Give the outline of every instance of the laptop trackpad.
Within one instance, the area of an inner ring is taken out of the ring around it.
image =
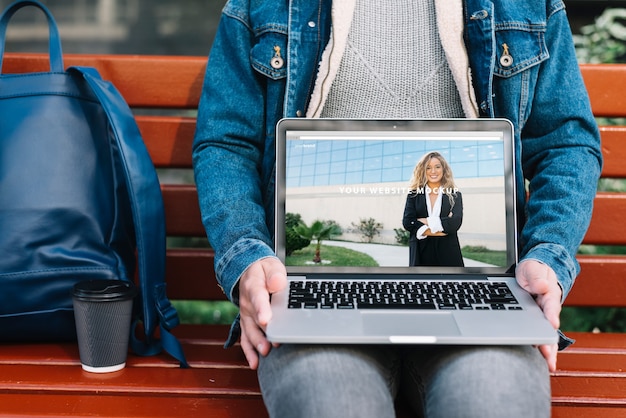
[[[391,342],[417,343],[431,343],[435,342],[437,336],[451,336],[460,335],[460,331],[452,314],[448,313],[432,313],[420,312],[418,316],[408,315],[405,313],[373,311],[363,311],[362,315],[364,330],[369,335],[381,335],[390,336]]]

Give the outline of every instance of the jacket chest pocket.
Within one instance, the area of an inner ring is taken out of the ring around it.
[[[268,31],[258,36],[258,42],[254,44],[250,52],[250,61],[251,65],[256,71],[272,80],[284,79],[287,75],[287,36],[279,31]]]
[[[549,58],[549,54],[545,42],[545,25],[541,24],[504,23],[496,25],[495,38],[496,43],[494,75],[501,77],[507,78],[519,73]]]

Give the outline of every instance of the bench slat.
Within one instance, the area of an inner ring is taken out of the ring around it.
[[[10,365],[17,366],[21,365],[42,366],[80,366],[77,344],[72,343],[64,344],[12,344],[10,348],[0,347],[0,364],[3,368]],[[189,363],[193,368],[209,369],[213,368],[226,369],[247,369],[247,364],[243,352],[239,349],[224,349],[223,345],[228,335],[224,334],[221,340],[196,342],[182,341],[182,345]],[[127,368],[164,368],[173,369],[178,368],[178,363],[169,356],[165,355],[140,357],[130,353],[127,359]],[[47,357],[41,359],[41,353],[45,350]]]
[[[167,235],[171,236],[206,237],[204,228],[202,224],[198,200],[195,186],[191,185],[170,185],[166,184],[162,186],[162,193],[165,207]]]
[[[255,371],[245,368],[205,368],[195,367],[187,369],[181,369],[177,367],[127,367],[118,373],[112,373],[103,380],[102,376],[94,376],[90,373],[83,372],[77,365],[55,365],[51,366],[21,364],[17,365],[3,365],[0,377],[0,393],[12,391],[33,393],[38,392],[60,393],[69,392],[79,393],[127,395],[131,393],[137,394],[203,395],[208,397],[215,396],[259,396],[259,390]]]
[[[604,163],[602,172],[602,176],[608,178],[626,178],[626,164],[623,163],[626,161],[626,126],[601,126],[602,153],[604,157]]]
[[[559,371],[554,375],[559,376],[576,376],[599,377],[609,377],[617,375],[624,375],[626,378],[626,352],[617,353],[603,354],[595,352],[593,353],[585,353],[566,350],[558,355],[558,363]]]
[[[581,266],[581,273],[576,282],[566,301],[566,306],[599,306],[626,307],[626,300],[623,296],[626,292],[626,267],[622,256],[599,256],[579,255],[578,259]],[[209,249],[168,249],[166,277],[169,297],[175,300],[197,299],[216,300],[224,300],[225,296],[215,282],[215,274],[213,268],[214,252]],[[603,278],[597,281],[598,274]]]
[[[602,65],[584,64],[580,66],[589,95],[593,111],[596,116],[613,117],[621,117],[626,115],[626,98],[623,92],[626,91],[626,79],[623,75],[626,71],[626,64],[606,64]]]
[[[578,402],[597,404],[607,406],[617,406],[626,407],[626,374],[618,376],[608,377],[578,376],[560,376],[551,378],[552,392],[553,400],[572,401],[575,397]]]
[[[560,399],[556,400],[553,400],[552,418],[624,418],[624,409],[613,407],[605,407],[593,405],[589,405],[572,402],[566,399]]]
[[[195,127],[195,119],[190,117],[174,116],[153,116],[139,115],[136,120],[154,163],[157,167],[180,168],[191,168],[191,149]],[[626,160],[626,126],[601,126],[602,150],[605,160],[602,175],[608,178],[626,178],[626,165],[619,163]]]
[[[576,340],[576,343],[569,348],[564,353],[568,351],[589,352],[605,353],[608,352],[626,352],[626,333],[600,333],[578,332],[568,332],[567,335]]]
[[[566,306],[595,306],[618,307],[626,307],[626,298],[624,298],[626,291],[626,258],[623,256],[600,255],[596,256],[588,255],[579,255],[577,258],[581,266],[581,272],[574,285],[565,302]]]
[[[198,102],[204,75],[206,61],[206,57],[154,56],[115,55],[64,54],[65,65],[83,65],[97,67],[104,78],[113,82],[118,88],[132,107],[167,107],[194,108]],[[598,116],[617,116],[626,115],[626,97],[619,93],[626,89],[626,80],[620,76],[625,70],[626,65],[618,64],[600,66],[584,64],[581,69],[590,97],[594,113]],[[3,73],[22,73],[26,67],[31,71],[49,71],[48,54],[28,53],[7,53],[4,58]]]
[[[64,63],[66,67],[77,65],[94,67],[98,69],[103,79],[110,81],[115,85],[131,107],[148,108],[167,108],[196,109],[198,103],[204,77],[206,57],[182,56],[116,55],[64,54]],[[49,71],[49,60],[47,54],[27,53],[6,53],[3,62],[3,73],[24,73],[24,68],[28,68],[30,72],[40,72]]]
[[[209,397],[200,395],[188,396],[175,395],[169,396],[163,396],[148,394],[116,394],[112,395],[96,393],[81,394],[77,393],[19,393],[0,394],[0,415],[15,417],[59,417],[63,416],[121,418],[169,418],[174,417],[247,418],[264,418],[268,416],[260,396],[251,397],[238,396],[236,400],[229,396],[217,397]]]
[[[222,300],[226,298],[217,284],[213,265],[214,255],[213,251],[209,249],[169,249],[167,253],[166,270],[167,292],[169,297],[174,300]]]
[[[204,229],[201,221],[200,212],[195,186],[191,185],[163,185],[162,189],[165,206],[168,235],[189,236],[204,236]],[[585,244],[606,245],[626,245],[626,234],[614,234],[615,225],[621,225],[623,218],[622,214],[626,212],[626,194],[610,192],[599,192],[595,200],[593,216],[589,229],[584,240]],[[179,216],[167,216],[168,213],[174,213]]]
[[[226,394],[206,394],[211,381],[220,379],[220,373],[205,375],[193,374],[200,379],[195,382],[202,394],[188,391],[166,393],[152,392],[150,385],[144,388],[147,392],[135,393],[125,385],[117,391],[110,391],[116,377],[110,377],[105,387],[97,382],[101,381],[83,373],[83,378],[92,381],[92,390],[86,391],[86,387],[64,384],[59,386],[56,381],[33,384],[29,379],[29,368],[38,366],[18,366],[26,373],[17,377],[22,383],[17,392],[9,395],[0,395],[0,413],[7,414],[39,416],[59,416],[71,409],[74,415],[89,414],[93,416],[136,416],[145,417],[177,416],[183,411],[197,411],[212,417],[221,415],[223,407],[231,411],[239,406],[248,405],[234,415],[223,416],[253,417],[266,416],[260,396],[256,394],[238,394],[236,403],[231,401]],[[583,406],[598,405],[604,408],[624,406],[624,378],[616,378],[560,377],[552,378],[554,406],[563,406],[561,412],[568,411],[565,407],[575,405]],[[68,367],[48,366],[55,371],[51,374],[60,379],[73,380],[82,378],[73,373],[78,367]],[[578,416],[588,417],[590,412],[596,411],[607,412],[595,406],[586,410],[584,415],[567,415],[567,417]],[[132,369],[124,369],[126,380],[131,373]],[[156,376],[150,372],[151,377],[161,376],[166,370],[160,370]],[[177,372],[176,377],[181,380],[188,381],[182,377]],[[598,415],[606,418],[614,415]],[[159,410],[154,412],[149,405]],[[9,373],[12,366],[7,366]],[[225,400],[223,405],[218,400]],[[142,380],[140,384],[149,383]],[[2,387],[2,379],[0,389],[7,389]]]
[[[622,245],[626,244],[626,234],[616,234],[615,229],[619,227],[623,222],[623,213],[626,213],[626,194],[622,193],[608,192],[599,192],[595,198],[593,212],[592,220],[584,240],[585,244],[608,245]]]
[[[69,343],[67,344],[35,344],[12,345],[10,349],[0,349],[0,365],[4,366],[11,365],[54,366],[80,366],[76,344]],[[194,344],[182,343],[189,364],[194,368],[247,369],[247,364],[242,351],[238,349],[224,349],[223,345],[226,340],[226,334],[222,340],[211,343]],[[168,356],[163,355],[159,356],[139,357],[130,353],[127,359],[127,367],[152,368],[177,368],[178,364]],[[45,350],[47,357],[43,360],[40,353]]]
[[[136,117],[137,123],[147,148],[151,156],[154,165],[158,168],[191,168],[192,163],[191,158],[191,153],[193,137],[195,130],[195,118],[179,116],[151,116],[141,115]]]

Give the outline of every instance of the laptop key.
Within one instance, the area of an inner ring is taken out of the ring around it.
[[[420,304],[414,303],[410,304],[390,303],[360,303],[357,305],[358,309],[431,309],[433,310],[438,309],[434,303],[428,303]]]

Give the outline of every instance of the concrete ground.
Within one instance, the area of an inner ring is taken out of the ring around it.
[[[347,248],[369,255],[381,266],[407,266],[409,257],[407,246],[379,244],[371,243],[364,243],[341,241],[323,241],[322,245],[337,246]],[[488,264],[465,258],[464,261],[466,267],[484,266],[488,266]]]

